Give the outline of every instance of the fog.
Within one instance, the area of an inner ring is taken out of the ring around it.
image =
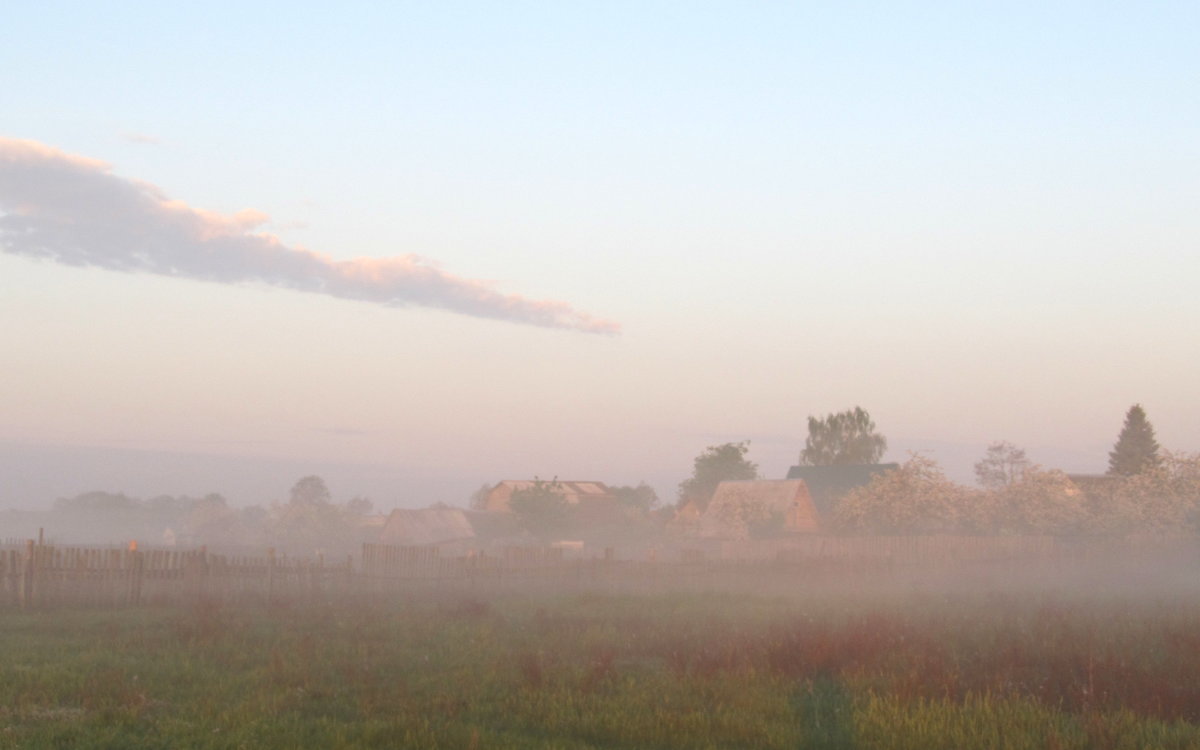
[[[467,472],[436,471],[420,465],[389,465],[231,455],[150,451],[109,447],[57,446],[7,443],[0,441],[0,471],[5,477],[0,509],[49,510],[56,499],[98,490],[148,497],[163,494],[200,496],[213,492],[221,493],[234,506],[262,505],[285,497],[289,488],[301,476],[318,473],[347,496],[367,496],[387,507],[419,507],[438,502],[461,504],[486,478]]]
[[[0,748],[393,748],[477,750],[1104,750],[1200,748],[1200,294],[1197,140],[1200,4],[583,3],[115,4],[10,2],[0,19],[0,485]]]
[[[1181,748],[1200,738],[1200,692],[1192,688],[1200,620],[1200,542],[1194,530],[1196,458],[1166,453],[1158,466],[1134,477],[1076,477],[1028,466],[1011,484],[985,489],[958,486],[919,454],[905,463],[807,467],[811,480],[711,479],[713,466],[748,472],[743,443],[708,447],[673,500],[650,487],[555,479],[481,484],[461,503],[388,511],[313,474],[271,489],[267,503],[234,508],[223,496],[93,491],[59,497],[48,511],[0,511],[0,621],[14,636],[1,672],[12,694],[7,730],[37,745],[67,736],[180,737],[267,731],[274,742],[391,746],[378,732],[401,737],[403,746],[558,746],[570,739],[585,747],[896,747],[992,747],[985,738],[1005,735],[1014,747],[1043,748],[1049,721],[1074,738],[1068,747],[1094,748],[1119,737],[1151,746],[1167,725]],[[827,506],[818,490],[830,470],[863,480]],[[862,515],[890,529],[854,529]],[[1020,455],[991,451],[1011,464]]]

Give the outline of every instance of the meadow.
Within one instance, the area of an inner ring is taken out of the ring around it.
[[[68,608],[0,614],[0,747],[169,748],[425,747],[429,748],[1199,748],[1200,734],[1200,597],[1162,591],[1001,590],[829,587],[782,595],[725,591],[666,592],[425,590],[389,597],[233,606],[214,599],[121,609]]]

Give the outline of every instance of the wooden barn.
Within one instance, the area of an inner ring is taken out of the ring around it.
[[[820,528],[819,515],[804,481],[795,479],[779,480],[746,480],[721,482],[698,523],[697,534],[705,538],[743,539],[753,536],[776,536],[818,532]]]

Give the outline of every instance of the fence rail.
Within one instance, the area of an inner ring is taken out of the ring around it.
[[[487,586],[546,584],[711,586],[758,577],[792,582],[808,580],[821,573],[885,575],[893,571],[954,570],[972,565],[1045,566],[1165,557],[1200,574],[1200,537],[1126,537],[1118,539],[1053,537],[815,537],[683,547],[669,560],[652,554],[638,560],[617,560],[609,549],[603,555],[568,556],[559,548],[517,547],[460,555],[444,554],[440,548],[363,544],[357,562],[352,555],[336,560],[288,557],[268,549],[264,555],[213,554],[204,548],[185,550],[61,546],[25,540],[0,546],[0,607],[31,609],[61,606],[128,606],[216,598],[227,601],[277,602],[324,599],[344,595],[378,595],[420,587],[456,584]]]

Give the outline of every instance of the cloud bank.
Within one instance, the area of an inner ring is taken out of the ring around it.
[[[388,258],[357,258],[341,261],[306,249],[285,245],[277,237],[254,230],[268,221],[267,215],[250,210],[227,216],[201,210],[168,198],[154,185],[117,176],[102,162],[69,154],[33,141],[0,138],[0,251],[56,261],[64,264],[228,283],[261,283],[283,288],[399,307],[414,305],[438,308],[473,316],[546,327],[607,334],[619,333],[619,324],[582,313],[564,302],[530,299],[496,291],[489,283],[450,275],[428,260],[412,253]]]

